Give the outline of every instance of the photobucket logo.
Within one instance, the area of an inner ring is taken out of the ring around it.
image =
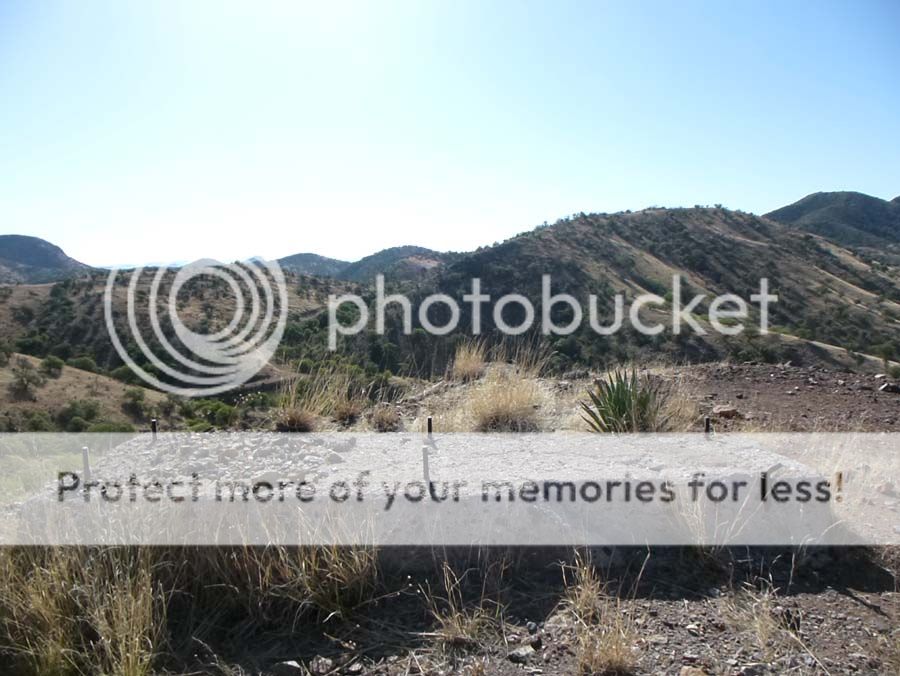
[[[681,275],[672,276],[671,298],[664,298],[656,294],[647,293],[636,296],[627,311],[627,318],[632,328],[645,335],[654,336],[667,329],[662,321],[648,321],[649,310],[655,309],[671,318],[669,327],[673,334],[680,334],[685,327],[699,336],[709,333],[697,318],[701,304],[708,299],[707,294],[697,294],[685,302]],[[481,335],[484,304],[493,304],[489,311],[493,324],[503,335],[516,336],[532,330],[537,320],[537,311],[529,298],[520,294],[505,294],[493,302],[491,296],[482,292],[480,278],[471,279],[471,292],[462,296],[463,302],[470,305],[472,335]],[[770,303],[777,302],[778,297],[769,293],[768,278],[760,278],[759,293],[750,294],[749,301],[733,293],[714,296],[709,300],[705,323],[715,332],[725,335],[736,335],[742,332],[750,315],[750,304],[759,304],[759,333],[768,334]],[[582,327],[585,317],[585,311],[580,301],[568,293],[553,293],[551,274],[542,276],[542,290],[540,302],[540,330],[543,335],[570,335]],[[329,350],[336,351],[338,337],[358,334],[370,325],[370,310],[363,298],[353,293],[339,296],[329,295]],[[431,294],[419,304],[417,316],[420,326],[431,335],[445,335],[457,330],[461,317],[461,307],[455,299],[445,294]],[[375,332],[382,336],[385,332],[385,309],[392,304],[399,305],[403,314],[403,333],[412,334],[413,308],[409,298],[401,294],[385,295],[384,275],[378,275],[376,279]],[[626,315],[624,294],[614,295],[614,309],[612,322],[601,324],[598,308],[598,296],[589,294],[587,315],[590,329],[601,336],[613,335],[623,327]],[[353,323],[342,323],[338,316],[339,309],[346,304],[354,306],[359,314]],[[431,321],[429,310],[442,305],[448,318],[444,324],[438,325]],[[566,322],[560,325],[552,318],[555,306],[566,306],[570,311]],[[508,324],[503,312],[509,307],[518,307],[521,320],[518,324]]]
[[[142,268],[133,269],[127,288],[117,284],[120,272],[113,270],[108,277],[104,297],[105,323],[114,347],[125,364],[144,381],[156,388],[177,395],[192,397],[215,395],[232,389],[248,381],[268,363],[281,341],[288,315],[287,288],[282,270],[276,262],[255,260],[227,265],[216,263],[197,263],[180,268],[173,276],[169,268],[159,268],[151,275]],[[221,287],[226,287],[234,299],[233,314],[225,327],[213,333],[200,333],[188,328],[179,315],[179,295],[182,290],[207,286],[215,279],[222,282],[217,285],[215,302],[207,301],[196,319],[200,322],[209,319],[204,313],[231,308]],[[125,348],[116,327],[114,305],[120,306],[123,299],[127,305],[127,322],[131,352]],[[141,363],[152,366],[154,373],[138,363],[133,355],[138,350],[142,356]],[[169,291],[161,297],[160,291],[165,285]],[[160,317],[168,322],[165,331]]]

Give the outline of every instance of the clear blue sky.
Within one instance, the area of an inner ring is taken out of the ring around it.
[[[32,234],[51,240],[82,261],[96,265],[199,258],[275,257],[303,251],[353,259],[387,246],[414,243],[441,249],[469,250],[574,212],[717,203],[762,214],[817,190],[854,189],[890,199],[900,193],[900,2],[508,2],[256,3],[3,0],[0,4],[0,233]]]

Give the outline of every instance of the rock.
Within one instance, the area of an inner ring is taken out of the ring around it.
[[[531,656],[537,651],[530,645],[526,645],[513,650],[508,655],[508,659],[515,664],[526,664]]]
[[[689,624],[684,628],[693,636],[699,636],[701,633],[701,629],[699,625],[695,624]]]
[[[353,675],[357,675],[362,673],[364,668],[362,662],[354,662],[343,670],[343,673]]]
[[[661,634],[654,634],[647,638],[648,643],[656,645],[665,645],[668,643],[668,639],[665,635]]]
[[[537,624],[531,621],[529,621],[526,625],[526,627],[527,631],[531,634],[535,634],[537,632],[538,628]]]
[[[329,464],[339,464],[345,462],[344,458],[341,455],[334,451],[329,451],[325,457],[325,462]]]
[[[889,481],[886,481],[878,486],[876,489],[877,492],[883,495],[892,496],[896,496],[896,489],[893,483]]]
[[[715,405],[712,411],[712,414],[717,417],[725,419],[738,418],[742,417],[742,416],[736,407],[729,405]]]
[[[690,666],[683,666],[679,672],[679,676],[707,676],[707,672],[703,669],[698,667]]]
[[[887,374],[881,373],[874,375],[874,380],[883,380],[887,378]]]
[[[884,393],[900,394],[900,385],[893,383],[885,383],[880,386],[878,391]]]
[[[541,636],[533,636],[530,641],[529,645],[536,650],[541,650],[543,646],[543,642]]]
[[[272,667],[271,672],[274,676],[302,676],[307,673],[297,661],[291,660],[289,661],[279,662]]]
[[[309,665],[310,673],[314,676],[323,676],[332,671],[334,667],[334,663],[332,659],[322,656],[316,656],[311,660]]]

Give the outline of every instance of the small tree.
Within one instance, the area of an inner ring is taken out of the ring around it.
[[[44,379],[34,366],[24,357],[19,357],[16,361],[12,369],[13,379],[9,386],[14,396],[21,398],[34,398],[34,389],[44,384]]]
[[[40,366],[40,370],[43,375],[49,378],[59,378],[65,364],[63,360],[56,356],[50,355],[43,359]]]
[[[136,418],[142,417],[144,413],[145,391],[136,387],[126,389],[124,397],[125,401],[122,405],[123,410],[130,415]]]

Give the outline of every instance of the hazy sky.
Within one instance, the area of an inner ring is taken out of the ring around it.
[[[289,254],[304,251],[352,259],[388,246],[413,243],[440,249],[470,250],[571,213],[713,203],[762,213],[818,190],[855,189],[889,199],[900,193],[900,2],[879,2],[498,2],[262,3],[3,0],[0,4],[0,232],[40,235],[90,265]]]

